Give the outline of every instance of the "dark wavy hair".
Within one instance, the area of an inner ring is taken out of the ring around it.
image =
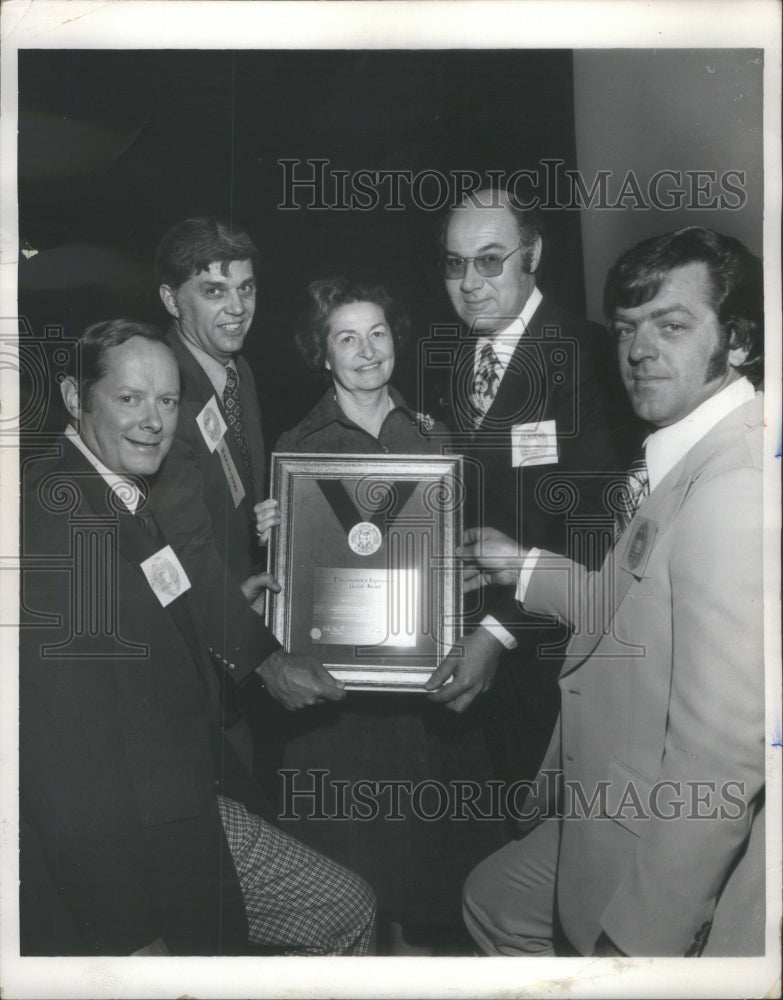
[[[237,226],[215,217],[194,217],[179,222],[169,229],[163,237],[157,249],[155,260],[155,277],[157,285],[166,285],[175,290],[191,277],[209,269],[211,263],[220,262],[222,275],[227,276],[229,264],[233,261],[251,260],[254,277],[258,272],[259,252],[245,231]]]
[[[405,341],[409,332],[409,319],[404,309],[396,299],[391,296],[383,286],[360,283],[341,276],[329,278],[313,281],[308,287],[309,306],[299,319],[295,334],[296,345],[307,366],[314,371],[323,371],[327,353],[326,347],[331,314],[341,306],[361,302],[373,303],[382,309],[391,332],[396,351]]]
[[[106,375],[105,352],[120,345],[135,337],[140,337],[160,343],[169,350],[162,333],[158,328],[151,324],[123,318],[97,322],[86,328],[77,342],[77,350],[72,353],[67,374],[73,378],[78,386],[82,408],[89,412],[92,392],[96,383]]]
[[[756,386],[762,382],[764,356],[763,269],[761,260],[747,249],[738,239],[723,235],[705,227],[688,227],[643,241],[620,256],[607,275],[604,292],[604,312],[610,327],[617,308],[634,308],[654,298],[670,271],[691,263],[705,263],[711,280],[714,306],[721,328],[723,349],[743,347],[748,350],[747,360],[736,368]]]

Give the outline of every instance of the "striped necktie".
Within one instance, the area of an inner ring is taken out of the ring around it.
[[[479,359],[472,386],[471,400],[476,412],[476,427],[486,414],[495,398],[500,380],[500,362],[491,344],[486,342],[480,353]]]
[[[239,395],[239,389],[237,373],[233,365],[228,364],[226,368],[226,382],[223,395],[223,402],[229,426],[233,433],[245,466],[248,476],[252,476],[249,451],[245,434],[241,403]]]
[[[618,496],[618,509],[615,514],[615,529],[614,538],[616,542],[630,523],[639,508],[650,492],[649,477],[645,458],[641,457],[633,463],[627,473],[625,482]]]

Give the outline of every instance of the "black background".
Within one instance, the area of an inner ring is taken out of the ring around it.
[[[415,347],[432,325],[454,322],[437,267],[437,235],[441,214],[415,207],[403,185],[404,210],[279,209],[285,198],[281,158],[328,158],[330,169],[477,171],[536,168],[543,157],[561,157],[565,169],[576,168],[571,52],[538,50],[252,51],[27,50],[19,52],[19,184],[21,245],[39,252],[20,261],[20,311],[37,337],[46,326],[60,326],[73,338],[89,323],[123,314],[167,325],[151,273],[158,240],[171,224],[190,215],[218,214],[245,227],[262,253],[257,312],[244,350],[257,376],[268,446],[306,413],[323,390],[323,383],[306,373],[293,348],[292,333],[308,282],[341,272],[380,280],[402,299],[412,316],[413,341],[398,358],[394,381],[413,405],[431,408],[432,399],[418,396]],[[578,211],[546,212],[548,236],[540,284],[566,308],[584,310],[584,284]]]

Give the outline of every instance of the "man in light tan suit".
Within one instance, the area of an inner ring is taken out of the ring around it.
[[[618,510],[618,541],[599,572],[590,573],[559,555],[524,549],[491,528],[468,533],[461,555],[470,560],[466,585],[517,582],[517,598],[531,613],[556,614],[575,628],[560,675],[561,719],[525,810],[529,832],[478,865],[464,887],[464,919],[477,944],[489,954],[520,955],[565,953],[654,956],[763,954],[764,948],[764,703],[762,557],[762,356],[763,301],[761,263],[740,242],[705,229],[691,228],[645,241],[622,256],[609,273],[603,300],[625,384],[636,413],[651,425],[643,462],[633,469]]]

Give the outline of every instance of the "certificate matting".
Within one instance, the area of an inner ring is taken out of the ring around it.
[[[283,586],[281,594],[271,595],[267,621],[288,652],[317,656],[334,676],[356,690],[418,691],[459,635],[462,604],[459,565],[453,554],[461,534],[463,494],[460,457],[340,456],[276,454],[272,456],[272,494],[278,501],[282,522],[270,541],[269,568]]]

